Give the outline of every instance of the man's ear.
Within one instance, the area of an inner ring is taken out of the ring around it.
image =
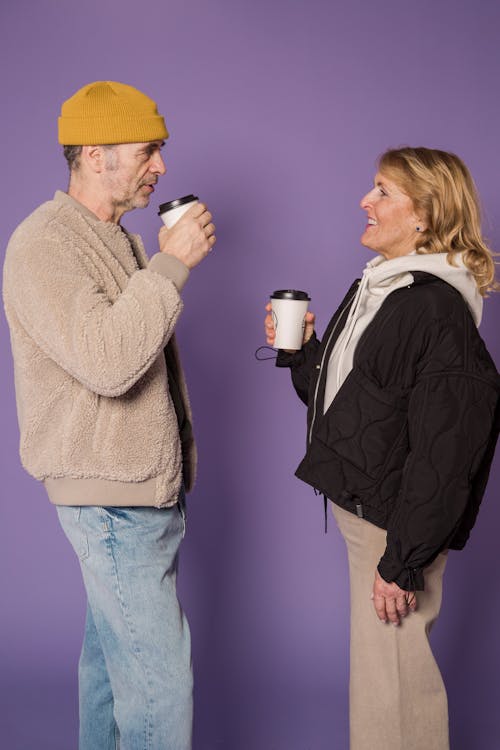
[[[105,158],[103,146],[95,145],[90,146],[83,146],[81,156],[91,171],[97,174],[102,172],[104,169]]]

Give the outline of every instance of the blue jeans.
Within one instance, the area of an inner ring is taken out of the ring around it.
[[[179,504],[169,509],[85,506],[81,507],[58,506],[57,510],[61,525],[79,558],[88,600],[85,634],[79,665],[80,717],[80,750],[190,750],[192,734],[192,689],[191,648],[189,628],[176,595],[176,575],[179,546],[185,530],[184,499],[183,492]]]

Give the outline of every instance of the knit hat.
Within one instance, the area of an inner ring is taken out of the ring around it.
[[[145,142],[166,139],[168,134],[163,117],[159,115],[156,103],[134,87],[121,83],[110,81],[98,81],[84,86],[62,104],[61,115],[58,119],[58,140],[61,145],[100,145]]]

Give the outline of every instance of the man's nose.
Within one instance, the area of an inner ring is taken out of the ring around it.
[[[166,173],[166,167],[162,155],[159,153],[153,157],[152,163],[150,168],[153,173],[162,175]]]

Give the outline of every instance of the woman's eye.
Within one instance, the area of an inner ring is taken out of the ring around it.
[[[387,194],[382,187],[379,186],[378,190],[379,190],[380,195],[385,196],[387,196]]]

